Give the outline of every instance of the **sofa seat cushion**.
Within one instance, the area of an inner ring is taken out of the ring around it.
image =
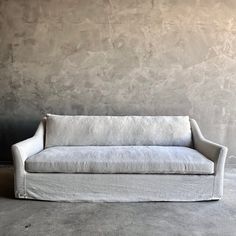
[[[66,173],[129,173],[152,174],[158,173],[159,174],[214,174],[214,163],[195,150],[187,147],[163,146],[60,146],[48,148],[35,155],[27,158],[25,163],[26,171],[30,172],[45,173],[59,172]]]

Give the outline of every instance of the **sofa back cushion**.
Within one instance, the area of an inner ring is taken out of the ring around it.
[[[71,116],[51,115],[47,115],[46,128],[46,140],[45,147],[60,146],[118,146],[143,145],[183,146],[188,147],[192,145],[191,131],[189,117],[187,116]]]

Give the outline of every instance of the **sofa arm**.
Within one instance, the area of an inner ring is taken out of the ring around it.
[[[208,140],[203,136],[197,123],[194,119],[190,119],[191,126],[193,138],[194,148],[204,155],[206,157],[214,162],[215,166],[215,174],[223,174],[225,162],[227,154],[227,147],[215,143]]]
[[[13,145],[12,146],[12,152],[14,165],[15,193],[16,197],[21,197],[24,195],[25,187],[25,179],[24,181],[25,175],[25,161],[28,157],[37,153],[43,150],[44,146],[44,124],[42,120],[34,136],[30,138],[20,142]]]

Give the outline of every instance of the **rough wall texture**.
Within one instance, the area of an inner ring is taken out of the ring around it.
[[[236,1],[230,0],[96,0],[0,0],[0,121],[1,161],[10,161],[9,146],[14,142],[32,135],[40,118],[46,113],[70,114],[143,115],[189,115],[197,120],[205,135],[212,140],[227,145],[230,149],[229,157],[236,155],[236,31]]]

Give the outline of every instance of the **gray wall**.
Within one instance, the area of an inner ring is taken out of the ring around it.
[[[14,142],[32,135],[42,115],[48,112],[62,114],[149,115],[189,115],[197,120],[205,135],[212,140],[227,145],[230,149],[229,157],[236,155],[236,43],[236,0],[162,0],[49,0],[0,0],[0,123],[1,161],[12,161],[9,155],[9,146]],[[228,158],[230,162],[236,158]]]

